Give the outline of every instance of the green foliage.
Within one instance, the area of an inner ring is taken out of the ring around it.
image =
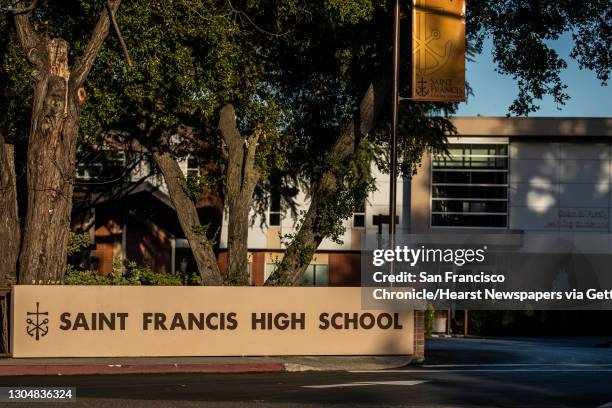
[[[212,248],[216,242],[217,242],[220,230],[218,229],[214,231],[210,230],[211,224],[200,224],[192,226],[192,231],[198,238],[200,244],[207,247]]]
[[[100,275],[95,271],[85,270],[78,270],[71,266],[72,265],[67,265],[66,272],[64,279],[64,285],[108,285],[108,277]]]
[[[431,304],[428,304],[426,309],[424,313],[424,332],[426,336],[428,336],[432,334],[433,328],[433,323],[435,315],[435,310]]]
[[[307,218],[307,212],[303,210],[299,213],[299,218],[295,225],[294,232],[293,233],[281,234],[279,236],[281,241],[286,248],[285,256],[291,256],[298,255],[298,260],[300,264],[308,264],[315,253],[317,248],[312,242],[303,242],[299,232],[306,222],[310,222]],[[266,286],[291,286],[288,275],[281,270],[281,266],[282,262],[277,259],[274,259],[275,268],[272,274],[270,275],[265,283]]]
[[[382,152],[377,146],[366,139],[361,142],[357,150],[345,160],[338,162],[329,161],[327,165],[332,171],[335,176],[334,184],[341,186],[338,194],[325,196],[322,200],[320,216],[318,220],[317,228],[324,237],[328,237],[338,244],[342,243],[340,238],[346,230],[343,221],[351,217],[367,198],[370,193],[376,189],[375,180],[371,174],[371,165]]]
[[[17,42],[11,19],[6,11],[10,0],[0,0],[0,127],[0,131],[8,142],[15,144],[25,140],[29,126],[32,96],[29,80],[30,75],[27,62]]]
[[[210,224],[207,224],[203,225],[196,225],[192,227],[192,232],[198,236],[204,238],[206,238],[209,234],[210,228]]]
[[[116,263],[114,260],[113,272],[107,276],[100,275],[95,271],[88,271],[76,270],[72,267],[68,267],[64,281],[65,285],[110,285],[114,286],[119,285],[166,286],[202,286],[202,281],[199,275],[192,273],[178,274],[174,275],[154,272],[149,268],[145,266],[139,266],[134,262],[127,262],[125,266],[125,271],[122,272],[123,266],[120,261]]]
[[[366,21],[372,18],[372,14],[375,8],[374,3],[381,3],[380,1],[376,2],[369,0],[356,0],[349,2],[342,0],[326,0],[325,5],[326,9],[334,14],[338,18],[339,22],[344,23],[348,22],[349,23],[355,24],[361,21]]]
[[[20,47],[14,27],[11,10],[14,0],[0,0],[0,130],[11,143],[25,143],[30,126],[30,119],[32,98],[31,77],[30,68]],[[58,37],[65,39],[69,44],[69,62],[74,62],[80,57],[91,35],[100,11],[105,7],[103,2],[92,2],[85,0],[71,0],[59,2],[47,1],[37,3],[36,12],[31,15],[32,24],[34,28],[41,36]],[[108,41],[116,41],[111,34]],[[21,7],[30,2],[19,2]]]
[[[182,181],[183,189],[191,199],[192,201],[196,201],[198,197],[202,194],[204,190],[204,186],[200,182],[200,177],[196,175],[192,174],[188,174],[186,177],[181,180]]]
[[[194,200],[205,190],[223,195],[225,163],[224,144],[216,128],[220,108],[229,101],[236,106],[239,131],[245,136],[260,132],[256,163],[261,178],[254,207],[262,213],[267,207],[269,193],[280,184],[285,206],[293,210],[296,189],[316,192],[324,170],[333,170],[339,194],[322,194],[316,199],[322,211],[316,227],[320,236],[338,240],[343,233],[342,220],[348,218],[373,187],[368,165],[373,161],[386,171],[390,119],[386,115],[371,133],[361,136],[354,153],[342,161],[329,154],[343,127],[352,119],[370,82],[391,60],[392,2],[380,0],[328,0],[306,3],[295,0],[192,0],[134,0],[122,2],[117,18],[134,64],[129,68],[114,33],[110,34],[85,85],[88,96],[80,123],[81,146],[98,144],[100,132],[113,131],[123,135],[128,143],[134,137],[151,150],[168,150],[176,157],[198,156],[204,176],[187,178],[184,186]],[[518,96],[508,111],[524,116],[538,109],[537,101],[548,95],[561,105],[568,99],[560,75],[567,65],[551,45],[563,32],[571,32],[575,43],[571,56],[583,67],[593,70],[602,82],[608,81],[611,65],[609,38],[612,16],[609,0],[583,2],[547,1],[471,0],[467,7],[468,48],[478,54],[486,37],[493,40],[495,62],[500,73],[512,76],[518,84]],[[8,9],[13,0],[0,1],[0,132],[23,152],[30,123],[31,88],[29,68],[20,49]],[[430,147],[441,147],[453,129],[447,117],[455,111],[455,104],[410,103],[401,105],[400,170],[405,174],[412,174],[424,150]],[[81,55],[104,2],[73,0],[60,2],[40,1],[32,19],[37,32],[50,36],[59,36],[69,41],[71,62]],[[410,95],[410,65],[402,66],[401,95]],[[307,247],[305,257],[315,250]],[[179,133],[183,138],[168,138]],[[263,182],[270,178],[279,183]],[[197,231],[204,238],[207,231]]]
[[[69,234],[68,240],[67,255],[69,256],[79,252],[80,250],[89,246],[89,233],[84,233],[78,234],[71,231]]]
[[[222,182],[223,177],[214,173],[205,171],[201,171],[200,174],[187,174],[184,180],[183,188],[193,201],[196,201],[204,192],[213,192],[217,191],[217,188]]]

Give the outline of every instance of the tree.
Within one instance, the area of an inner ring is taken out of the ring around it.
[[[0,285],[5,286],[16,281],[16,268],[18,255],[20,232],[18,219],[16,178],[14,160],[14,150],[12,145],[6,144],[2,135],[0,133],[0,213],[4,215],[0,219],[0,237],[6,239],[0,246]]]
[[[383,145],[389,139],[381,137],[388,122],[389,67],[384,63],[390,60],[391,35],[382,27],[392,27],[390,3],[364,0],[354,2],[328,1],[326,10],[339,16],[340,24],[309,8],[311,15],[303,21],[296,20],[291,35],[279,39],[284,45],[279,50],[300,50],[293,55],[287,52],[277,79],[288,96],[286,100],[298,102],[290,108],[295,117],[324,118],[327,110],[335,115],[328,120],[332,143],[326,143],[313,134],[304,122],[298,123],[297,130],[310,135],[304,139],[325,146],[322,165],[307,167],[311,181],[311,205],[269,284],[298,284],[316,249],[324,237],[336,235],[338,223],[354,205],[362,190],[359,183],[346,183],[347,178],[354,181],[346,171],[362,155],[357,154],[365,141]],[[549,94],[560,106],[568,99],[559,74],[567,65],[548,44],[566,31],[572,32],[575,43],[572,55],[582,67],[594,70],[603,83],[608,79],[611,67],[609,37],[612,21],[612,10],[607,0],[586,3],[541,1],[469,1],[467,14],[468,44],[473,52],[481,52],[484,38],[493,37],[494,58],[501,73],[512,75],[518,83],[518,96],[508,110],[518,115],[526,115],[538,109],[536,102]],[[427,135],[430,142],[440,142],[453,127],[443,118],[434,118],[431,114],[437,110],[447,114],[453,111],[453,105],[411,104],[402,108],[404,126],[400,143],[404,174],[410,174],[426,142],[416,142],[416,136]],[[321,98],[320,92],[331,94],[334,88],[338,97],[330,104],[330,98]],[[409,62],[404,59],[403,76],[408,78],[410,70]],[[406,80],[400,93],[410,94]],[[313,31],[311,22],[322,29],[320,33]],[[403,21],[410,11],[404,7]],[[407,27],[405,22],[402,26],[404,35]],[[401,43],[409,43],[406,37]]]
[[[69,11],[62,10],[62,6],[51,4],[38,7],[38,1],[27,2],[18,0],[11,5],[9,11],[13,18],[19,46],[28,63],[32,85],[30,129],[27,140],[27,207],[21,240],[12,227],[1,231],[11,235],[2,237],[2,242],[20,242],[20,246],[12,244],[10,251],[19,250],[19,283],[63,281],[72,204],[73,185],[75,174],[75,159],[80,118],[86,95],[84,84],[90,72],[108,34],[111,23],[110,15],[116,13],[121,0],[110,0],[96,11],[97,21],[89,39],[84,45],[81,54],[73,64],[69,64],[70,55],[68,42],[56,34],[65,31],[54,25],[55,21],[68,17],[77,5],[72,2],[66,7]],[[5,147],[1,151],[5,154],[3,172],[3,179],[9,179],[7,186],[16,184],[10,166],[11,160],[5,157],[11,151]],[[11,225],[15,225],[15,211],[9,213]],[[16,204],[12,202],[8,206],[15,208]],[[13,266],[8,264],[8,274]]]
[[[198,194],[216,193],[228,204],[230,265],[226,283],[244,283],[246,275],[246,227],[250,211],[265,208],[269,177],[291,184],[286,191],[307,190],[311,205],[300,220],[298,233],[290,237],[287,252],[269,284],[298,284],[318,245],[325,237],[339,238],[343,223],[374,185],[368,171],[373,160],[383,168],[388,144],[391,36],[391,2],[380,0],[324,0],[319,2],[224,0],[172,1],[131,1],[118,18],[126,39],[126,47],[107,47],[101,51],[91,79],[95,81],[84,111],[84,134],[111,135],[154,159],[168,184],[169,192],[206,284],[222,283],[211,246],[216,234],[198,220]],[[566,64],[548,44],[563,32],[572,31],[576,45],[572,56],[585,68],[594,69],[604,83],[610,72],[610,8],[607,0],[576,4],[571,2],[476,0],[469,2],[467,19],[468,44],[473,53],[481,52],[484,39],[492,36],[499,71],[515,77],[520,90],[509,112],[525,115],[537,109],[537,101],[548,94],[561,104],[567,99],[559,74]],[[402,104],[401,169],[409,176],[425,148],[444,144],[444,136],[454,131],[447,118],[456,108],[451,104]],[[198,157],[204,173],[195,184],[181,173],[177,162],[189,156]],[[407,18],[409,9],[403,8],[403,44],[408,43]],[[407,78],[411,68],[405,58],[402,77]],[[133,67],[124,58],[127,49],[133,58]],[[408,81],[404,81],[401,94],[409,94]],[[290,192],[283,202],[291,207]]]
[[[176,14],[152,18],[146,10],[128,15],[148,16],[146,22],[124,24],[131,28],[163,21],[164,27],[171,27],[172,36],[147,37],[144,32],[132,33],[142,43],[129,46],[139,48],[154,44],[159,59],[171,61],[188,54],[188,64],[171,62],[176,71],[168,73],[153,69],[153,75],[142,73],[148,84],[172,84],[172,92],[145,92],[143,100],[155,107],[157,117],[170,117],[167,134],[180,133],[181,126],[190,125],[189,135],[183,135],[191,144],[222,144],[217,156],[198,155],[203,162],[223,163],[221,193],[228,204],[230,275],[243,276],[229,281],[244,282],[246,266],[246,229],[251,197],[257,210],[263,210],[260,193],[265,193],[265,175],[275,175],[309,192],[311,206],[301,219],[299,232],[291,237],[287,252],[269,284],[298,284],[315,250],[325,237],[337,238],[342,232],[341,220],[349,217],[373,185],[368,170],[373,159],[382,164],[387,146],[391,11],[387,2],[367,0],[351,1],[330,0],[317,3],[232,1],[228,2],[202,1],[172,7]],[[468,18],[469,42],[472,52],[480,52],[484,37],[492,36],[497,46],[496,58],[502,72],[514,75],[520,87],[517,101],[510,108],[515,114],[526,114],[537,108],[533,102],[547,94],[562,103],[565,99],[559,73],[563,66],[556,53],[545,43],[567,29],[597,35],[589,26],[598,13],[606,12],[603,1],[579,11],[564,3],[520,3],[518,16],[514,5],[504,1],[488,2],[470,2]],[[454,104],[420,104],[402,105],[402,171],[410,175],[426,146],[439,145],[453,129],[446,116],[454,111]],[[267,157],[249,141],[255,139],[258,124],[268,115],[277,115],[285,111],[282,121],[276,121],[282,140],[291,147],[281,152],[284,157],[264,172],[249,156]],[[584,66],[598,59],[604,61],[605,51],[589,46],[585,35],[577,37]],[[150,117],[152,110],[137,100],[138,104],[121,104],[133,118]],[[186,155],[183,144],[158,143],[156,137],[146,140],[164,148],[175,158]],[[546,7],[570,18],[545,20],[548,26],[535,32],[531,28],[542,23],[540,17]],[[255,117],[252,112],[273,101],[282,106]],[[162,170],[167,182],[183,179],[175,165],[175,173]],[[185,93],[173,75],[185,78],[190,86]],[[409,66],[406,61],[402,66],[404,78],[409,75]],[[215,132],[215,119],[218,115],[220,135]],[[177,26],[171,22],[181,18],[183,25]],[[204,75],[190,71],[195,65]],[[409,93],[407,80],[401,93]],[[524,59],[525,51],[536,58]],[[405,28],[403,44],[409,42]],[[504,54],[499,50],[508,48],[512,53]],[[177,88],[184,97],[175,98]],[[160,16],[165,11],[152,7]],[[146,130],[156,120],[148,120]],[[185,208],[193,206],[186,199]]]
[[[278,156],[276,146],[281,110],[262,80],[263,71],[256,56],[258,51],[246,40],[248,36],[224,1],[201,0],[192,2],[176,1],[135,1],[125,4],[119,20],[129,51],[133,58],[133,66],[127,65],[119,48],[107,48],[99,57],[99,67],[94,76],[94,91],[89,103],[95,108],[88,111],[84,132],[89,135],[121,142],[139,152],[151,156],[168,187],[168,192],[205,284],[249,284],[246,237],[252,199],[256,187],[265,176],[272,156]],[[213,195],[227,202],[229,212],[228,273],[223,277],[217,265],[213,245],[219,234],[198,217],[200,203],[205,195]],[[180,168],[180,160],[198,159],[201,175],[185,177]]]

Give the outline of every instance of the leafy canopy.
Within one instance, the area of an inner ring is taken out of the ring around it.
[[[378,0],[192,0],[135,0],[123,3],[117,17],[135,65],[129,68],[113,32],[107,40],[87,84],[88,98],[81,125],[82,142],[94,142],[101,131],[116,130],[157,147],[159,131],[175,131],[182,126],[190,129],[190,138],[169,147],[178,158],[191,154],[200,157],[211,173],[207,188],[223,191],[224,156],[216,126],[219,109],[229,101],[237,107],[239,129],[246,135],[258,129],[266,135],[260,139],[257,162],[263,180],[272,179],[282,185],[312,187],[324,170],[335,169],[344,191],[331,208],[326,234],[337,234],[337,222],[358,205],[372,184],[367,171],[371,159],[385,168],[389,118],[384,118],[350,158],[338,164],[328,154],[342,126],[352,118],[363,95],[375,75],[390,64],[392,1]],[[566,63],[550,45],[564,33],[570,32],[575,40],[572,55],[583,68],[592,70],[604,84],[610,77],[612,9],[608,0],[597,0],[586,2],[533,0],[470,0],[467,11],[468,45],[473,53],[481,52],[484,39],[492,37],[498,72],[513,76],[518,86],[517,95],[508,112],[522,116],[538,110],[538,101],[548,95],[561,105],[569,98],[560,77]],[[22,141],[29,127],[29,72],[15,39],[7,0],[0,0],[4,16],[0,21],[0,131],[11,140]],[[409,174],[426,146],[441,144],[452,127],[445,117],[454,112],[454,104],[402,104],[401,140],[402,170]],[[34,17],[38,31],[69,40],[72,58],[82,50],[103,1],[70,0],[58,2],[41,1]],[[257,207],[265,210],[271,184],[259,183]],[[402,95],[409,94],[409,65],[402,66]],[[297,189],[288,187],[282,191],[288,204]]]

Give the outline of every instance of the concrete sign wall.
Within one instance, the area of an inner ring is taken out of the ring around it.
[[[361,288],[178,287],[76,286],[15,286],[13,300],[12,348],[14,357],[98,357],[121,356],[219,356],[270,355],[413,355],[414,335],[414,312],[361,311]]]

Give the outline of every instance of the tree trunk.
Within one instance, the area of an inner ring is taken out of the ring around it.
[[[196,208],[194,203],[185,191],[185,178],[175,158],[168,152],[153,151],[152,155],[163,176],[168,188],[169,194],[178,216],[181,227],[188,241],[204,284],[208,286],[221,286],[223,282],[212,246],[205,234],[200,223]]]
[[[250,284],[250,278],[248,268],[248,233],[250,206],[250,202],[242,202],[238,200],[228,200],[228,209],[229,213],[227,254],[228,258],[228,279],[231,285],[244,286]]]
[[[69,81],[70,73],[67,60],[68,46],[64,40],[54,39],[47,42],[44,49],[34,48],[46,60],[40,63],[47,68],[45,72],[38,69],[33,101],[32,122],[28,143],[27,173],[28,193],[27,209],[23,239],[19,261],[20,268],[19,279],[20,283],[54,283],[63,281],[71,213],[76,154],[77,134],[82,102],[78,100],[75,90],[70,89]]]
[[[328,170],[321,175],[318,183],[314,186],[311,203],[298,232],[287,249],[285,255],[276,270],[265,285],[284,286],[298,286],[316,250],[325,237],[319,228],[326,203],[335,201],[342,187],[337,185],[337,177],[332,171]],[[392,85],[391,80],[391,66],[380,72],[378,78],[370,84],[362,100],[358,111],[351,121],[345,124],[330,152],[330,161],[336,163],[344,161],[359,147],[359,141],[375,127],[383,115],[383,108],[387,106]],[[402,60],[406,59],[408,55],[404,53]]]
[[[219,126],[227,148],[228,167],[226,181],[226,197],[228,204],[229,221],[228,226],[228,278],[233,285],[249,285],[248,258],[248,238],[249,216],[252,204],[254,190],[259,180],[260,175],[255,166],[255,158],[259,134],[257,130],[247,139],[243,138],[236,126],[235,108],[229,103],[221,109]]]
[[[31,7],[28,12],[16,12],[15,23],[21,46],[32,68],[32,77],[34,84],[33,104],[28,144],[27,165],[28,200],[19,261],[19,283],[54,283],[63,282],[70,225],[75,171],[77,141],[81,111],[86,96],[82,87],[107,36],[110,25],[109,12],[116,12],[121,0],[111,0],[108,10],[102,11],[84,53],[71,70],[68,64],[68,43],[61,39],[51,39],[36,32],[30,22]]]
[[[14,162],[14,150],[12,145],[5,144],[4,138],[0,134],[0,214],[3,214],[0,218],[0,286],[6,286],[16,283],[17,261],[19,251],[20,239],[16,185],[16,178]]]

